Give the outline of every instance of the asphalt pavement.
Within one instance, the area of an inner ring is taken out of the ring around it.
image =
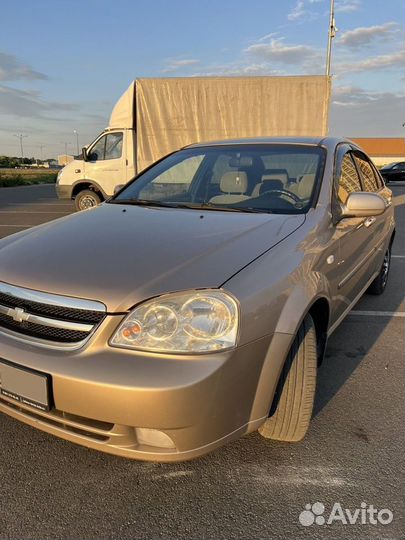
[[[205,538],[342,539],[403,538],[405,530],[404,509],[404,452],[405,432],[403,359],[404,355],[405,209],[404,185],[389,185],[394,190],[397,220],[397,236],[394,246],[391,273],[386,291],[382,297],[365,296],[329,340],[326,361],[320,369],[314,417],[305,441],[293,445],[263,440],[257,433],[247,436],[195,461],[165,465],[132,461],[89,450],[36,430],[4,415],[0,416],[0,538],[135,538]],[[56,200],[53,185],[0,189],[0,238],[73,212],[73,204]],[[375,524],[361,522],[369,505],[382,512]],[[355,524],[349,524],[346,509],[359,516]],[[333,508],[335,518],[330,524],[324,523]],[[306,504],[322,503],[308,510]]]

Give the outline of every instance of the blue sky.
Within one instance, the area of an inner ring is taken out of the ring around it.
[[[40,156],[39,145],[44,145],[44,157],[63,153],[65,141],[71,153],[76,147],[73,129],[78,129],[81,144],[89,143],[106,125],[112,106],[133,79],[139,77],[210,75],[280,75],[324,72],[329,0],[148,0],[69,0],[23,0],[19,2],[2,0],[2,29],[0,35],[0,154],[19,154],[19,145],[14,133],[24,133],[25,154]],[[330,122],[330,133],[350,136],[405,136],[404,83],[404,32],[405,8],[403,0],[336,0],[336,23],[339,30],[333,44],[333,99]]]

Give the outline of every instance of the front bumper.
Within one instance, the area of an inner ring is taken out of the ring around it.
[[[280,334],[269,336],[230,351],[197,356],[150,354],[107,347],[105,338],[116,326],[118,317],[108,317],[101,329],[84,348],[76,351],[57,351],[20,343],[0,333],[1,355],[7,361],[51,374],[54,408],[49,412],[38,411],[2,396],[0,400],[0,411],[35,427],[73,442],[106,452],[132,458],[159,461],[180,461],[200,456],[227,442],[258,428],[266,417],[291,336]],[[138,428],[158,430],[170,438],[173,443],[173,448],[148,445],[139,440]]]
[[[66,185],[56,184],[55,186],[56,192],[58,199],[72,199],[72,186],[68,185]]]

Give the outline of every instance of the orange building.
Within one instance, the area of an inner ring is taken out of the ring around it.
[[[372,159],[377,166],[382,166],[389,163],[397,161],[405,161],[405,138],[357,138],[348,137],[354,142],[362,148]]]

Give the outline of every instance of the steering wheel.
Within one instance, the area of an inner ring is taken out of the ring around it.
[[[298,196],[291,192],[283,189],[270,189],[260,194],[263,195],[275,193],[282,195],[285,195],[294,201],[294,203],[301,203],[301,199]]]

